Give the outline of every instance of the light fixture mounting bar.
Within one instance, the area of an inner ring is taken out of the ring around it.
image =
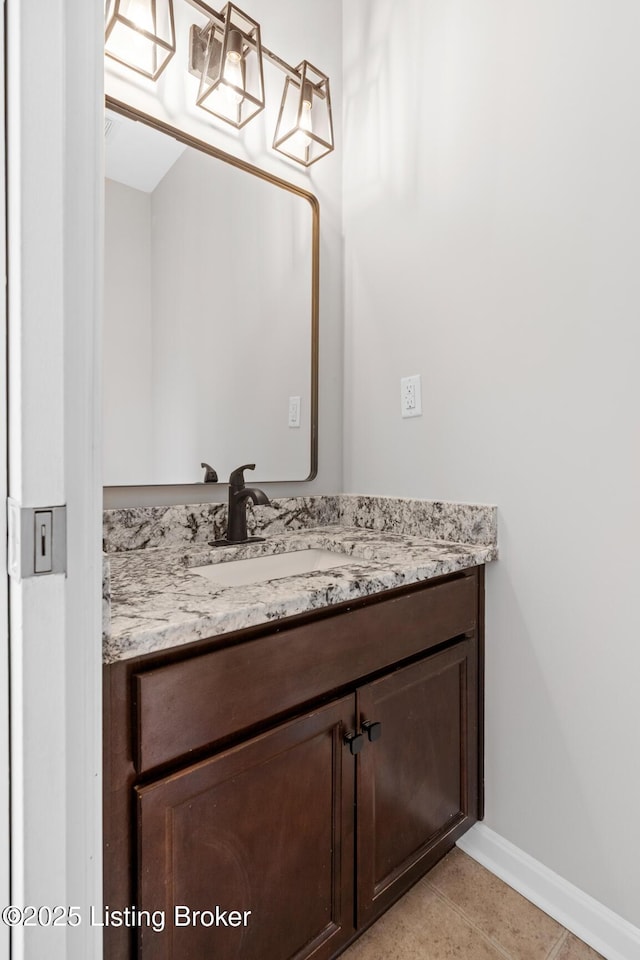
[[[191,33],[190,62],[189,69],[191,73],[197,73],[200,60],[197,48],[201,43],[198,33],[202,34],[206,33],[206,25],[201,28],[192,24]],[[262,45],[262,55],[268,59],[271,63],[291,78],[299,81],[300,77],[298,71],[280,57]],[[225,18],[223,14],[215,10],[202,0],[186,0],[191,6],[219,26],[223,27],[225,23]],[[324,100],[324,92],[313,85],[316,93],[320,98]]]
[[[263,54],[273,65],[277,67],[285,73],[293,78],[297,77],[297,74],[294,68],[267,48],[263,46],[262,49]]]

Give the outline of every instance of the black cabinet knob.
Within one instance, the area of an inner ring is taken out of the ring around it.
[[[381,722],[364,721],[361,726],[363,731],[367,734],[369,741],[375,741],[381,738],[382,732],[382,726]]]
[[[359,753],[364,745],[364,738],[361,734],[353,732],[345,735],[344,740],[345,744],[348,744],[352,755],[355,755]]]

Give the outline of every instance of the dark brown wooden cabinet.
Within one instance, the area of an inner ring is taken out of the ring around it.
[[[357,695],[360,723],[379,722],[381,734],[358,756],[357,926],[367,924],[391,905],[404,890],[423,875],[442,855],[442,847],[459,828],[477,815],[477,689],[475,643],[465,639],[454,646],[360,688]]]
[[[139,924],[105,928],[106,960],[203,960],[329,960],[425,873],[481,814],[482,752],[483,569],[475,568],[456,575],[219,638],[105,667],[105,899],[112,911],[135,904]],[[161,930],[146,921],[154,915],[164,918]]]
[[[354,763],[343,743],[343,731],[354,724],[354,699],[349,696],[160,780],[136,788],[139,847],[139,902],[142,910],[162,910],[172,920],[161,933],[142,927],[140,943],[144,960],[160,960],[214,957],[248,960],[305,955],[327,959],[353,934],[353,891]]]

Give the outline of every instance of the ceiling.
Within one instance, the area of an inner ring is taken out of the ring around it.
[[[148,193],[152,193],[168,171],[186,149],[185,145],[141,122],[137,122],[107,109],[105,116],[105,176],[135,189]]]

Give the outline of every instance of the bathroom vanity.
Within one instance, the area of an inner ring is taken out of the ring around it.
[[[104,598],[104,803],[105,959],[110,960],[331,960],[436,862],[482,813],[484,564],[496,558],[496,509],[488,506],[340,495],[269,502],[262,489],[245,489],[240,468],[248,449],[258,466],[255,482],[314,479],[318,467],[319,203],[308,191],[217,149],[173,125],[176,107],[144,100],[153,116],[108,96],[105,264],[105,482],[109,485],[185,484],[230,475],[229,508],[220,504],[106,511]],[[203,247],[201,223],[216,223]],[[211,357],[224,357],[212,376]],[[211,322],[212,289],[217,322]]]
[[[112,911],[135,905],[135,924],[105,927],[105,956],[113,960],[217,957],[221,960],[281,960],[334,957],[450,849],[460,835],[482,815],[484,562],[495,558],[495,516],[469,522],[484,543],[438,540],[438,524],[415,534],[416,515],[397,519],[390,533],[389,512],[410,501],[387,502],[387,530],[376,529],[370,498],[336,498],[334,521],[313,526],[313,511],[327,509],[326,497],[322,505],[260,507],[254,514],[268,542],[214,557],[204,542],[110,554],[110,624],[105,639],[105,901]],[[234,557],[320,548],[347,554],[352,562],[337,568],[234,588],[216,588],[215,579],[192,572],[204,563],[223,563]],[[161,613],[173,604],[175,623]]]

